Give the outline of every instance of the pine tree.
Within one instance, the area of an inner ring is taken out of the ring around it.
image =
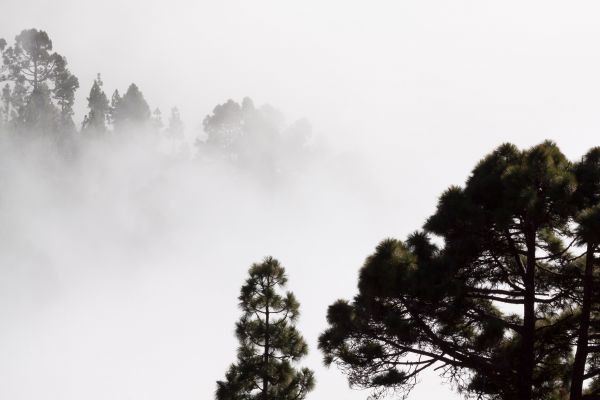
[[[151,121],[151,113],[150,108],[142,93],[136,85],[132,83],[124,95],[121,98],[116,90],[113,96],[112,109],[112,122],[116,131],[130,129],[148,128]]]
[[[576,225],[575,236],[579,244],[585,251],[585,258],[581,259],[582,272],[579,280],[574,280],[578,284],[575,288],[565,286],[564,290],[574,293],[580,293],[579,308],[575,326],[576,345],[571,377],[570,400],[582,400],[584,393],[584,382],[588,379],[593,379],[591,388],[596,390],[592,394],[596,396],[600,395],[598,388],[600,381],[599,371],[600,363],[599,355],[600,321],[597,296],[598,284],[598,253],[600,249],[600,148],[596,147],[590,150],[573,168],[578,184],[575,193],[575,201],[576,213],[574,219]]]
[[[152,113],[152,126],[155,132],[159,132],[163,129],[164,125],[162,118],[162,114],[161,110],[157,107]]]
[[[75,92],[79,87],[79,80],[65,68],[63,67],[56,73],[55,84],[53,91],[53,95],[60,113],[59,123],[60,127],[59,129],[63,132],[72,134],[76,132],[76,127],[72,117],[74,116],[73,107],[75,99]],[[59,61],[66,64],[64,57]]]
[[[237,143],[239,139],[243,134],[244,120],[244,115],[242,111],[242,107],[235,101],[229,99],[226,103],[215,106],[212,114],[206,116],[203,121],[203,129],[207,136],[205,141],[197,143],[207,148],[218,149],[230,152],[234,152]]]
[[[416,383],[420,373],[428,368],[440,371],[466,394],[489,399],[561,399],[569,385],[574,339],[575,310],[581,303],[579,285],[579,255],[573,253],[573,197],[577,182],[570,163],[554,143],[546,142],[523,151],[510,144],[502,145],[478,163],[463,187],[450,187],[440,198],[435,214],[428,219],[424,232],[413,234],[404,242],[390,239],[383,241],[366,261],[360,273],[358,294],[352,302],[341,300],[330,306],[328,313],[329,328],[320,336],[320,346],[327,364],[335,363],[344,369],[354,385],[375,389],[379,394],[393,388],[407,393]],[[444,246],[438,249],[429,235],[438,235]],[[600,372],[587,370],[586,379]],[[596,235],[587,239],[595,243]]]
[[[216,400],[302,400],[314,386],[314,376],[312,371],[306,368],[297,371],[292,364],[307,354],[307,344],[294,326],[299,316],[299,304],[291,292],[281,293],[280,289],[284,288],[287,281],[285,270],[275,258],[267,257],[262,263],[252,265],[249,271],[249,277],[242,287],[239,299],[243,314],[236,326],[236,334],[240,344],[236,363],[231,365],[223,381],[217,381]]]
[[[247,97],[239,103],[231,99],[214,107],[212,113],[206,116],[203,121],[204,138],[196,142],[201,155],[211,156],[225,159],[247,169],[253,170],[270,179],[286,171],[290,171],[298,167],[298,163],[308,154],[307,140],[311,132],[310,126],[306,120],[299,120],[290,125],[286,124],[284,116],[279,110],[267,104],[257,107],[251,99]]]
[[[78,79],[68,70],[66,58],[53,51],[53,44],[46,32],[28,28],[16,36],[14,45],[7,48],[5,40],[0,43],[3,65],[1,70],[0,81],[10,81],[22,98],[24,105],[17,108],[18,116],[14,121],[16,126],[29,130],[48,132],[63,132],[73,133],[74,125],[72,120],[74,97],[75,92],[79,86]]]
[[[91,132],[97,134],[101,134],[106,132],[106,123],[110,109],[108,100],[106,95],[102,89],[103,83],[99,73],[93,84],[88,99],[87,97],[88,102],[89,112],[84,118],[82,126],[82,131],[87,132]]]

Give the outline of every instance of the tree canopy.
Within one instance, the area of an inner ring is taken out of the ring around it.
[[[493,399],[563,399],[572,387],[571,399],[598,394],[593,388],[600,372],[596,367],[595,344],[587,346],[590,339],[599,340],[592,323],[582,324],[590,314],[582,287],[595,285],[596,245],[586,251],[576,244],[595,243],[595,235],[587,236],[586,226],[600,227],[595,209],[599,181],[597,149],[593,151],[574,167],[551,141],[521,151],[512,145],[502,145],[478,163],[463,187],[452,187],[442,194],[436,212],[428,219],[423,231],[416,232],[403,241],[389,239],[382,242],[361,268],[358,287],[360,293],[351,301],[340,300],[328,308],[328,329],[319,337],[326,364],[336,363],[346,372],[353,384],[374,389],[377,395],[394,389],[406,395],[416,383],[419,374],[426,369],[436,369],[464,394]],[[574,358],[585,366],[578,369]]]
[[[222,157],[245,167],[249,167],[262,171],[279,171],[286,168],[290,161],[298,162],[306,149],[307,142],[311,134],[311,127],[307,120],[301,119],[288,126],[282,113],[270,105],[256,106],[250,98],[245,97],[240,104],[230,99],[226,102],[215,107],[212,113],[206,116],[203,121],[203,129],[206,135],[205,139],[197,142],[201,154]]]
[[[46,132],[68,131],[72,133],[74,129],[72,118],[75,92],[79,86],[78,79],[69,71],[65,57],[53,51],[53,44],[46,32],[35,29],[26,29],[16,36],[13,46],[6,47],[7,43],[3,40],[0,47],[2,54],[2,66],[0,80],[10,82],[9,91],[5,97],[8,101],[8,107],[4,106],[4,109],[14,110],[14,113],[8,112],[9,117],[15,126],[27,130]]]
[[[142,93],[136,84],[132,83],[121,98],[117,90],[113,95],[111,105],[111,116],[113,125],[115,130],[120,131],[128,129],[141,128],[148,128],[151,123],[151,113],[150,108]]]

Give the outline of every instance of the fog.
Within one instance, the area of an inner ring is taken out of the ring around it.
[[[322,150],[314,152],[309,163],[283,177],[264,176],[257,170],[240,168],[222,160],[200,160],[186,152],[170,154],[141,131],[123,138],[85,142],[77,155],[66,159],[45,143],[3,142],[0,175],[2,194],[0,317],[4,324],[0,337],[2,397],[17,399],[47,398],[54,399],[198,398],[211,396],[217,379],[221,379],[228,364],[235,360],[234,324],[238,317],[237,296],[249,265],[268,255],[277,256],[288,270],[291,288],[302,302],[300,327],[310,344],[311,353],[305,363],[318,371],[318,389],[311,396],[318,397],[347,392],[347,384],[339,373],[323,369],[316,347],[317,336],[324,328],[326,306],[341,296],[353,296],[358,267],[381,237],[396,232],[398,216],[361,169],[361,161]]]
[[[45,143],[0,143],[0,399],[209,399],[229,364],[235,360],[234,322],[238,319],[237,297],[248,267],[269,254],[279,259],[289,273],[289,287],[301,303],[300,329],[309,344],[310,354],[301,364],[316,370],[317,387],[307,398],[365,399],[369,392],[350,390],[344,376],[336,368],[324,369],[315,341],[326,326],[326,307],[337,299],[355,295],[359,267],[383,237],[403,237],[419,227],[433,210],[439,194],[449,185],[462,183],[478,159],[499,144],[510,140],[522,148],[552,138],[573,160],[598,143],[600,98],[598,5],[584,1],[567,6],[559,2],[420,2],[368,4],[360,2],[276,2],[106,1],[102,5],[82,1],[4,0],[0,6],[0,37],[11,39],[24,28],[45,29],[80,80],[74,117],[81,122],[91,81],[101,71],[108,93],[136,81],[153,107],[180,107],[187,129],[185,151],[173,153],[141,131],[117,140],[91,141],[67,159],[50,151]],[[279,107],[290,121],[306,116],[314,127],[309,159],[273,176],[196,156],[195,142],[203,119],[216,104],[246,96]],[[432,373],[411,394],[409,399],[459,398]]]

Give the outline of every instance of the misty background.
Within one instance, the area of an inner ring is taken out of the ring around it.
[[[232,1],[210,2],[106,1],[101,4],[82,1],[7,1],[0,4],[0,36],[10,41],[24,28],[45,29],[80,81],[74,116],[80,126],[91,84],[100,71],[107,94],[136,82],[153,109],[180,108],[190,153],[175,156],[144,140],[92,145],[71,165],[33,148],[26,152],[6,146],[0,162],[0,397],[10,399],[118,399],[209,398],[235,354],[234,324],[238,317],[237,296],[249,265],[270,254],[278,258],[289,272],[289,287],[302,303],[299,328],[310,345],[310,355],[302,364],[316,370],[317,387],[308,397],[365,399],[369,392],[351,391],[339,370],[323,368],[315,340],[325,326],[326,307],[338,298],[349,298],[355,293],[357,271],[380,239],[390,236],[401,238],[421,226],[446,186],[462,183],[480,156],[506,140],[524,147],[552,138],[573,161],[598,142],[600,98],[599,6],[592,2],[438,2],[318,2]],[[317,154],[278,181],[219,162],[203,163],[193,156],[204,117],[229,98],[239,101],[246,96],[280,109],[289,124],[305,116],[312,125],[311,149]],[[434,395],[458,398],[433,375],[411,393],[411,399],[424,399]]]

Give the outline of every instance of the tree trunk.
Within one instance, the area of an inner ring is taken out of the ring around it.
[[[265,312],[265,341],[263,367],[263,377],[262,400],[268,400],[268,380],[269,376],[268,372],[269,356],[270,334],[269,329],[270,328],[269,323],[270,312],[269,311],[269,298],[267,297]]]
[[[37,90],[38,86],[38,70],[37,59],[34,59],[34,91]]]
[[[526,235],[527,257],[526,268],[524,278],[524,290],[525,288],[523,311],[523,330],[521,346],[521,360],[519,382],[519,400],[532,400],[533,375],[535,360],[535,351],[534,347],[535,341],[535,324],[536,320],[535,311],[535,289],[536,249],[535,244],[536,238],[535,229]]]
[[[570,392],[570,400],[581,400],[583,387],[586,360],[588,353],[588,340],[593,287],[593,278],[594,256],[593,245],[589,244],[586,251],[586,260],[583,285],[583,296],[577,344],[573,367]]]

